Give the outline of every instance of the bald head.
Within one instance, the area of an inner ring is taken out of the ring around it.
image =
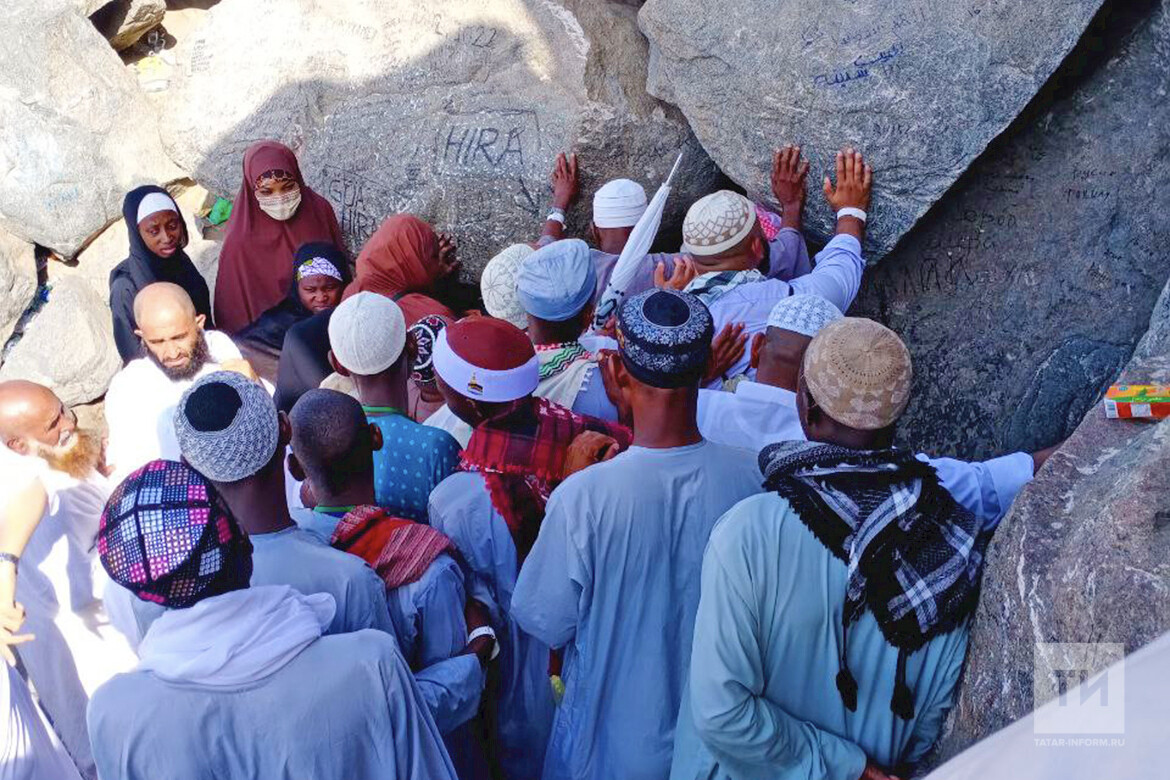
[[[149,358],[172,380],[187,380],[196,376],[208,359],[208,351],[203,336],[204,316],[197,314],[189,294],[180,286],[170,283],[161,282],[148,285],[140,290],[134,300],[135,331],[147,349]]]
[[[292,449],[319,499],[345,491],[358,481],[373,484],[373,452],[381,446],[380,436],[376,437],[359,402],[350,396],[331,390],[313,389],[302,395],[290,412],[292,428]]]
[[[76,427],[76,419],[51,389],[39,384],[22,380],[14,380],[0,383],[0,440],[10,449],[21,454],[28,454],[34,450],[37,444],[53,447],[61,445],[71,437]]]
[[[140,290],[134,299],[133,312],[136,321],[141,328],[143,321],[171,317],[195,319],[197,312],[189,295],[181,286],[166,282],[156,282],[148,285]]]

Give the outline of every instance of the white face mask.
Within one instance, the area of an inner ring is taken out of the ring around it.
[[[257,195],[257,200],[260,207],[267,215],[279,221],[285,221],[291,218],[297,210],[301,202],[301,193],[299,188],[279,195],[263,196]]]

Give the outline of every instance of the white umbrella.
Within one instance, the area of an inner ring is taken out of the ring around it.
[[[670,193],[672,180],[683,157],[680,153],[666,180],[660,187],[635,225],[616,263],[608,283],[595,310],[594,329],[600,329],[617,310],[625,296],[627,288],[635,277],[639,266],[644,260],[659,230],[666,201]]]

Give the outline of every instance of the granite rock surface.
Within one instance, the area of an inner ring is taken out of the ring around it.
[[[931,0],[795,0],[777,4],[754,0],[650,0],[642,6],[638,20],[651,45],[648,92],[680,107],[704,147],[725,173],[755,196],[770,196],[768,180],[772,149],[789,142],[800,143],[811,160],[815,187],[832,164],[836,150],[847,144],[862,149],[878,170],[866,250],[871,263],[884,256],[1027,105],[1079,39],[1103,0],[1075,0],[1057,5],[986,0],[942,4]],[[833,215],[824,206],[807,212],[804,226],[811,236],[824,241],[832,232]]]
[[[911,350],[916,371],[911,403],[900,425],[901,440],[924,451],[975,458],[1049,446],[1069,435],[1124,365],[1149,323],[1150,312],[1170,273],[1170,255],[1163,250],[1170,240],[1170,191],[1164,186],[1170,142],[1170,28],[1165,3],[1145,1],[1115,6],[1110,23],[1093,26],[1092,37],[1057,75],[1058,88],[984,155],[879,266],[868,269],[854,313],[879,319],[901,334]]]

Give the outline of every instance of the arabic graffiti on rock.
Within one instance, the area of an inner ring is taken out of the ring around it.
[[[905,50],[905,46],[899,43],[872,55],[861,55],[855,58],[849,65],[834,69],[832,72],[816,74],[812,78],[813,87],[824,88],[843,87],[848,83],[869,78],[874,68],[884,66],[899,57]]]

